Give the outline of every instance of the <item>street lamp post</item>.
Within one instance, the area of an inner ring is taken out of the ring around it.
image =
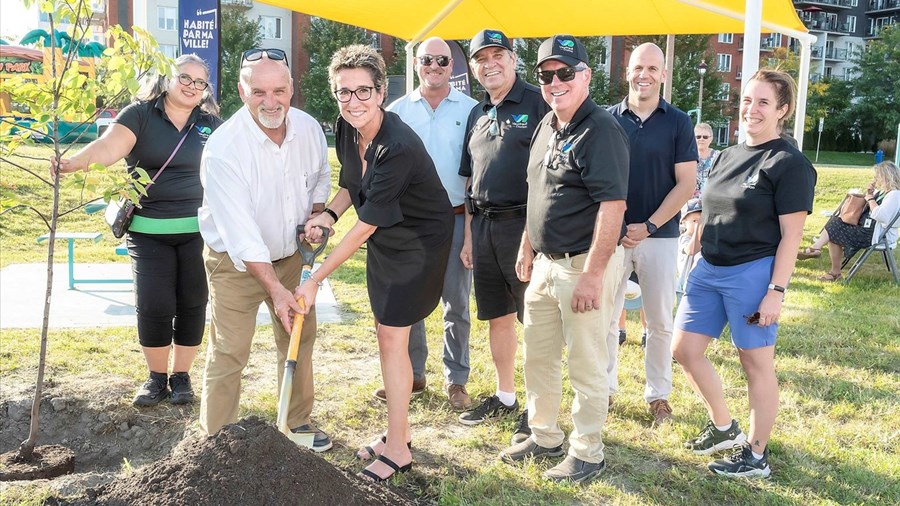
[[[699,93],[697,123],[701,123],[702,113],[703,95],[703,91],[704,77],[708,67],[704,60],[702,60],[698,67],[698,71],[700,76],[699,85]]]

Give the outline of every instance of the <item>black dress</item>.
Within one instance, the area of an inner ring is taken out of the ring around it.
[[[373,314],[379,323],[399,327],[411,325],[428,316],[438,304],[450,250],[454,220],[453,210],[430,157],[419,137],[395,113],[385,112],[381,128],[365,152],[367,170],[363,176],[357,148],[357,130],[340,118],[336,123],[336,153],[342,166],[338,184],[347,190],[360,221],[378,227],[367,241],[367,287]]]

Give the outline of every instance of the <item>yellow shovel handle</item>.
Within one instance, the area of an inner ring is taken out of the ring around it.
[[[290,360],[296,361],[298,356],[302,329],[305,316],[303,313],[295,313],[293,323],[287,359]],[[305,302],[302,298],[298,298],[297,301],[301,308],[301,309],[305,309]]]

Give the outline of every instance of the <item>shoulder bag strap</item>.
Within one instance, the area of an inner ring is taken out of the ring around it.
[[[169,157],[163,165],[157,172],[151,181],[151,185],[155,182],[172,160],[183,144],[187,137],[193,129],[194,123],[192,123],[188,128],[187,132],[183,136],[172,152]]]

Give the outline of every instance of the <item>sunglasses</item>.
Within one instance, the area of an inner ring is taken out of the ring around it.
[[[187,87],[192,85],[196,90],[201,91],[205,90],[210,85],[207,81],[200,79],[192,79],[189,75],[185,74],[179,74],[178,77],[178,81],[183,85]]]
[[[373,86],[364,86],[355,90],[351,90],[344,88],[332,91],[334,94],[337,100],[342,103],[348,103],[352,98],[355,95],[359,101],[366,101],[371,98],[373,90],[377,88]]]
[[[557,76],[561,82],[568,82],[573,80],[577,72],[585,71],[585,68],[579,68],[568,66],[554,70],[540,71],[534,71],[538,82],[542,85],[549,85],[553,82],[553,77]]]
[[[489,133],[491,136],[495,136],[499,135],[500,131],[499,123],[497,115],[497,107],[495,106],[487,111],[487,117],[489,121]]]
[[[699,140],[704,140],[709,139],[712,137],[709,135],[696,135],[696,139]]]
[[[438,66],[445,67],[449,65],[450,61],[450,57],[443,55],[434,56],[426,54],[427,55],[418,56],[417,58],[421,66],[431,66],[432,62],[437,62]]]
[[[747,324],[751,325],[755,325],[759,323],[760,319],[760,312],[756,312],[751,315],[746,315],[742,316],[746,319]]]
[[[288,67],[287,56],[283,50],[275,48],[255,48],[246,51],[242,54],[241,67],[243,67],[244,63],[260,60],[265,55],[269,60],[283,61]]]

